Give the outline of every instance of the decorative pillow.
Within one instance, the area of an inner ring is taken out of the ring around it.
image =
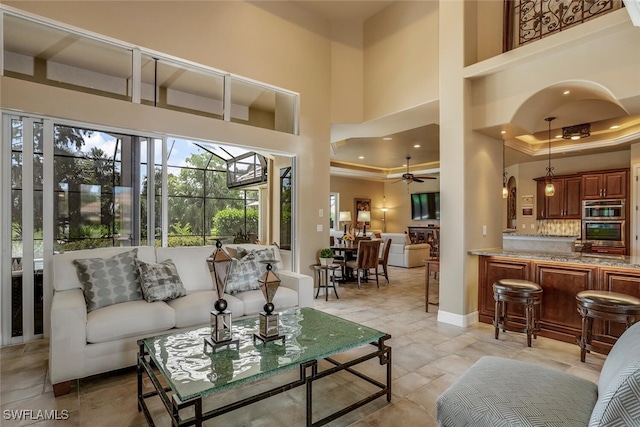
[[[278,262],[275,255],[273,248],[267,248],[262,250],[255,250],[253,249],[249,251],[249,255],[253,255],[258,262],[270,261],[274,261],[272,265],[274,269],[271,271],[277,272],[277,264]],[[264,268],[261,269],[266,272],[266,264],[264,264]]]
[[[88,313],[96,309],[114,304],[142,299],[142,294],[140,289],[138,268],[135,262],[138,248],[118,254],[110,258],[99,258],[77,259],[72,262],[76,268],[79,280],[82,284]]]
[[[225,292],[231,295],[250,290],[255,290],[259,289],[259,285],[258,280],[261,274],[261,264],[252,256],[246,256],[241,259],[232,259],[232,261],[226,285]]]
[[[135,260],[139,270],[140,282],[140,286],[144,297],[147,302],[162,301],[170,300],[186,295],[186,290],[178,274],[176,266],[170,258],[159,264],[144,262],[136,257]]]

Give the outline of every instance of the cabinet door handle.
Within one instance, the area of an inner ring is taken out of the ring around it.
[[[607,188],[603,189],[603,196],[606,197],[606,189]]]

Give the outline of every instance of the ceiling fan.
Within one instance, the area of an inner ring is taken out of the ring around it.
[[[407,172],[403,174],[401,179],[395,182],[403,181],[407,184],[411,184],[412,182],[416,182],[420,183],[424,182],[425,179],[436,179],[436,177],[428,176],[416,176],[413,174],[409,172],[409,161],[411,157],[407,155],[406,160],[407,158]]]

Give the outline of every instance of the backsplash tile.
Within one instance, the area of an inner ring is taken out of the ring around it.
[[[573,235],[578,236],[581,234],[581,220],[537,220],[537,234],[544,235],[569,236]]]

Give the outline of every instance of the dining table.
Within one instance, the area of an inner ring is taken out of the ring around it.
[[[343,283],[349,281],[356,280],[351,274],[347,274],[346,262],[352,260],[356,259],[358,249],[358,245],[354,243],[349,243],[345,244],[338,244],[329,247],[335,254],[339,254],[344,257],[344,261],[341,264],[342,268],[341,275],[341,280]]]

